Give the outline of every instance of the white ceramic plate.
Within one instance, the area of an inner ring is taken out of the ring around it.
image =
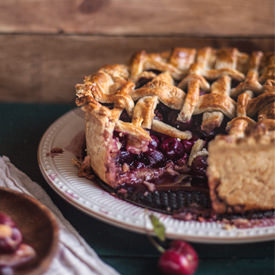
[[[148,217],[149,211],[114,197],[91,181],[77,176],[77,168],[73,165],[72,160],[74,157],[73,153],[64,149],[78,133],[84,130],[84,122],[74,109],[61,117],[50,126],[43,136],[40,143],[38,151],[38,160],[40,168],[46,180],[52,188],[68,202],[84,212],[94,217],[111,224],[129,230],[142,233],[152,233],[152,228]],[[154,215],[158,216],[161,222],[163,222],[166,228],[167,237],[175,239],[182,239],[196,242],[213,243],[237,243],[261,241],[274,239],[275,235],[275,226],[270,226],[245,229],[234,229],[228,230],[224,229],[223,225],[213,222],[180,221],[172,218],[171,216],[154,212]],[[64,152],[54,157],[47,156],[53,147],[58,147],[63,148]]]

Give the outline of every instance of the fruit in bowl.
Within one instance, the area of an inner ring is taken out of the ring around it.
[[[6,272],[12,272],[11,269],[15,267],[19,266],[34,259],[36,254],[33,248],[28,245],[23,243],[23,237],[21,232],[18,228],[13,220],[9,216],[4,213],[0,213],[0,274],[4,273],[11,274]]]
[[[18,248],[19,246],[22,242],[22,235],[21,233],[11,218],[3,213],[0,213],[0,254],[9,253],[15,252]]]

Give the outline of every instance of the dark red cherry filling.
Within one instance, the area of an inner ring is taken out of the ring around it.
[[[206,174],[207,164],[207,156],[197,156],[192,162],[191,166],[188,166],[188,161],[192,148],[197,140],[201,139],[205,141],[205,148],[207,148],[209,141],[213,139],[216,134],[220,133],[224,133],[226,123],[225,118],[221,127],[216,129],[209,134],[201,130],[202,115],[193,116],[191,120],[185,123],[177,121],[178,114],[178,110],[172,110],[160,102],[155,112],[155,118],[164,122],[182,131],[189,130],[192,134],[191,140],[182,140],[149,130],[151,140],[148,145],[148,149],[144,152],[130,152],[127,147],[128,135],[115,131],[114,138],[119,144],[119,151],[115,160],[117,168],[118,167],[121,180],[131,184],[135,184],[143,180],[139,179],[141,174],[144,180],[158,184],[168,178],[178,179],[181,173],[190,175],[189,180],[191,185],[207,186],[207,178]],[[125,110],[119,118],[126,122],[132,121]]]
[[[158,137],[154,135],[150,134],[152,135],[150,135],[152,140],[151,141],[148,146],[150,149],[154,149],[158,148],[160,141]]]
[[[180,140],[175,138],[169,137],[162,141],[161,146],[160,146],[162,151],[166,156],[169,159],[174,160],[180,158],[184,153],[184,148]]]
[[[115,159],[117,167],[119,168],[119,179],[126,184],[137,184],[145,180],[152,183],[159,184],[171,183],[179,178],[181,171],[190,175],[190,177],[182,179],[185,184],[187,179],[188,179],[191,185],[197,186],[207,186],[206,170],[207,166],[207,157],[203,156],[196,157],[193,161],[190,167],[187,164],[192,147],[198,138],[195,134],[191,140],[181,140],[151,131],[150,134],[152,139],[148,146],[148,151],[137,154],[127,151],[127,143],[128,135],[117,132],[114,133],[114,138],[119,142],[121,147]],[[144,177],[141,179],[138,177]]]
[[[121,164],[126,163],[130,165],[132,164],[132,163],[135,159],[134,160],[135,155],[127,151],[120,151],[119,154],[118,159],[119,157],[118,162]]]
[[[191,138],[193,139],[187,140],[182,140],[183,147],[186,153],[190,153],[195,142],[196,142],[197,138],[195,137]]]
[[[184,166],[188,164],[187,163],[189,155],[188,155],[186,151],[175,163],[180,166]]]
[[[143,153],[142,153],[138,156],[139,162],[143,163],[146,166],[144,167],[156,168],[161,167],[164,165],[165,159],[164,155],[159,151],[158,150],[150,149],[147,152]]]
[[[135,88],[138,89],[140,88],[152,80],[153,79],[149,78],[142,77],[140,78],[139,79],[136,83],[136,84]]]
[[[193,176],[202,178],[206,177],[207,161],[207,156],[198,156],[192,161],[191,168],[191,169]]]
[[[124,121],[125,122],[131,122],[131,119],[127,113],[126,110],[123,110],[123,111],[120,116],[120,120]]]

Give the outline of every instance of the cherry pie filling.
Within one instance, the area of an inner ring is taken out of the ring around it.
[[[127,145],[128,135],[114,130],[113,138],[115,142],[119,144],[120,149],[115,158],[115,164],[117,168],[117,180],[120,181],[120,185],[115,191],[126,199],[130,191],[130,197],[130,201],[136,201],[139,196],[135,199],[131,195],[137,192],[146,195],[147,192],[166,192],[181,190],[186,190],[185,196],[194,201],[194,193],[196,198],[197,204],[193,202],[186,207],[173,209],[173,215],[176,219],[187,220],[212,221],[221,220],[226,224],[233,224],[239,228],[247,228],[260,225],[257,219],[263,219],[263,223],[271,221],[273,223],[274,211],[255,211],[244,213],[241,215],[217,215],[211,211],[209,196],[208,180],[206,172],[208,164],[207,161],[207,155],[195,157],[190,166],[188,163],[192,148],[197,140],[203,140],[205,149],[208,149],[208,144],[217,134],[226,134],[225,126],[229,120],[224,118],[223,122],[219,128],[214,129],[211,133],[207,133],[201,130],[202,115],[193,116],[191,120],[187,123],[182,123],[177,120],[178,111],[173,110],[160,103],[155,111],[155,119],[158,119],[182,131],[189,130],[192,134],[191,140],[182,140],[149,130],[151,141],[144,152],[134,153]],[[120,119],[126,122],[132,121],[124,110],[121,115]],[[249,219],[249,222],[238,224],[240,219]],[[141,203],[148,206],[148,201],[141,199]],[[163,208],[158,205],[157,208]]]
[[[252,55],[248,73],[243,66],[243,59],[235,70],[231,70],[235,65],[233,60],[242,60],[241,56],[237,57],[233,51],[220,51],[214,54],[216,61],[208,59],[209,49],[204,49],[198,53],[198,60],[190,63],[193,67],[184,78],[179,81],[179,77],[175,71],[169,68],[174,58],[181,60],[177,51],[173,51],[169,60],[161,56],[138,54],[131,63],[131,76],[124,72],[124,68],[104,67],[92,78],[87,78],[84,85],[77,86],[77,104],[81,106],[92,95],[94,100],[111,110],[115,108],[114,116],[117,120],[117,114],[123,110],[114,129],[125,129],[125,132],[114,131],[112,140],[107,146],[107,153],[103,150],[106,157],[102,162],[105,166],[104,175],[105,179],[101,186],[108,185],[106,189],[113,193],[121,194],[122,198],[150,208],[162,210],[172,213],[181,213],[184,206],[184,218],[190,214],[200,216],[204,210],[208,213],[212,209],[208,185],[207,171],[208,161],[208,144],[217,135],[228,134],[225,129],[228,122],[232,119],[233,115],[230,110],[224,111],[210,107],[209,112],[215,111],[219,114],[204,114],[196,115],[200,110],[191,113],[192,117],[190,121],[183,123],[177,120],[179,116],[182,121],[189,117],[188,111],[184,110],[186,99],[179,112],[180,106],[168,102],[158,91],[164,92],[168,86],[175,100],[182,99],[182,95],[176,96],[178,90],[188,85],[186,93],[192,106],[192,90],[191,80],[197,81],[193,72],[197,66],[204,66],[202,60],[212,68],[200,81],[206,81],[211,88],[210,90],[201,84],[195,89],[197,98],[197,89],[201,89],[199,94],[202,105],[208,107],[207,99],[213,103],[215,98],[207,95],[219,94],[220,101],[226,102],[227,98],[233,104],[237,103],[236,107],[238,116],[246,118],[241,121],[249,124],[250,118],[258,122],[257,112],[253,115],[251,110],[259,92],[255,91],[249,117],[247,113],[247,105],[253,95],[249,92],[237,99],[238,89],[243,89],[240,84],[247,85],[249,80],[256,70],[260,70],[261,79],[270,78],[266,75],[271,71],[267,68],[263,71],[255,65],[260,59],[259,53]],[[151,138],[149,143],[147,135],[137,134],[130,135],[134,128],[129,129],[121,121],[141,127],[148,132]],[[192,136],[190,140],[175,138],[170,136],[185,137],[184,131],[188,131]],[[89,155],[81,167],[89,167],[87,172],[91,171],[88,160],[93,157]],[[131,104],[126,99],[122,103],[118,100],[126,94],[131,96]],[[170,62],[167,68],[155,65],[155,63],[162,62]],[[141,99],[148,96],[152,98],[151,105],[146,105],[146,99]],[[231,132],[234,137],[240,129],[235,127]],[[137,148],[134,141],[137,136],[141,137]],[[108,83],[106,76],[114,81],[115,85]],[[262,116],[272,116],[264,109]],[[116,81],[117,74],[113,70],[121,73],[121,77]],[[155,113],[155,119],[151,121],[153,108]],[[212,131],[214,124],[222,124]],[[228,89],[232,89],[232,95],[227,93]],[[149,126],[160,132],[145,128]],[[228,65],[228,70],[232,73],[224,73]],[[142,75],[136,72],[142,68]],[[268,87],[263,89],[267,90],[272,86],[266,83]],[[152,97],[157,95],[157,100],[153,101]],[[97,110],[97,104],[90,110]],[[102,87],[101,83],[106,83],[106,88]],[[171,136],[159,132],[172,133]],[[87,176],[87,173],[80,173],[81,176]],[[167,126],[173,127],[180,131],[176,131]],[[259,80],[262,86],[265,80]],[[136,105],[134,109],[127,105]],[[218,201],[220,194],[215,194]],[[170,109],[167,105],[179,110]],[[105,141],[110,140],[108,134]],[[133,111],[133,117],[128,115]],[[181,63],[176,63],[176,68]],[[127,85],[123,85],[126,79]],[[113,98],[113,94],[119,96]],[[138,112],[144,112],[140,116]],[[108,114],[108,118],[114,118]],[[235,126],[241,125],[235,122]],[[229,124],[229,130],[233,126]],[[260,215],[266,212],[260,211]],[[150,121],[143,123],[146,119]],[[241,79],[246,74],[245,79]],[[212,189],[211,176],[210,183]]]
[[[204,143],[203,147],[207,150],[208,144],[216,135],[225,133],[226,120],[222,123],[221,127],[214,129],[211,133],[207,133],[201,130],[202,115],[193,116],[190,122],[184,123],[177,121],[178,111],[173,110],[161,103],[159,103],[155,111],[155,118],[168,124],[182,131],[189,130],[192,134],[191,140],[182,140],[149,130],[151,140],[146,149],[142,152],[135,152],[128,145],[129,136],[121,132],[114,131],[113,138],[118,145],[119,150],[115,158],[115,164],[117,168],[117,181],[121,182],[119,188],[122,191],[130,186],[134,187],[141,184],[146,187],[149,191],[162,190],[166,188],[167,190],[178,189],[184,187],[202,188],[208,190],[206,170],[207,168],[207,155],[198,156],[194,158],[190,165],[188,162],[192,148],[199,139]],[[125,110],[121,115],[120,120],[127,122],[130,121],[130,118]]]

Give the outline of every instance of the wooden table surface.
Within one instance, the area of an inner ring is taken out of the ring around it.
[[[6,155],[17,167],[23,171],[33,180],[39,183],[48,193],[67,219],[68,219],[81,235],[98,254],[102,260],[109,264],[122,274],[140,274],[144,275],[149,274],[158,274],[156,266],[159,254],[144,235],[130,232],[126,230],[120,229],[97,220],[81,212],[69,204],[60,197],[47,185],[40,172],[37,161],[37,150],[40,139],[47,128],[54,120],[73,107],[73,105],[65,104],[32,104],[0,103],[0,110],[1,123],[0,134],[0,155]],[[274,274],[274,241],[251,244],[227,245],[193,244],[200,257],[200,264],[196,274],[263,274]]]

